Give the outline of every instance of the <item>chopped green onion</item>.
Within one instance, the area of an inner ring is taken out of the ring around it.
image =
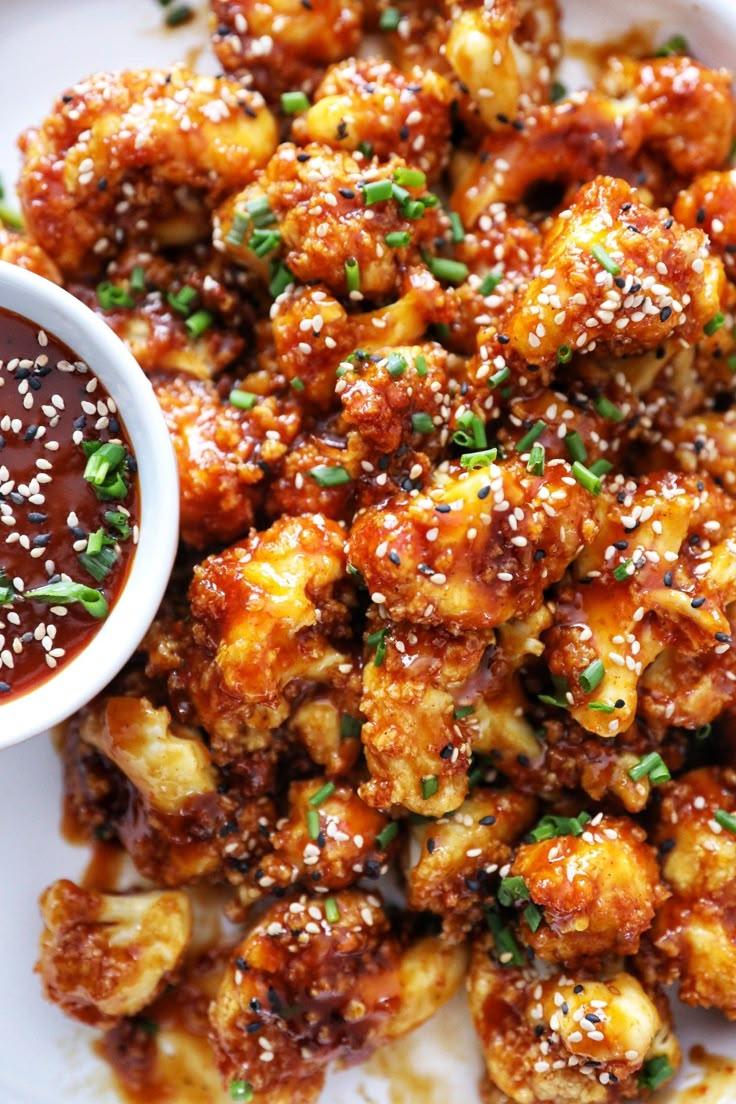
[[[500,904],[507,907],[512,905],[517,900],[527,900],[531,897],[523,877],[517,876],[508,877],[502,878],[498,887],[497,896]]]
[[[572,474],[577,481],[592,494],[598,496],[601,492],[602,486],[600,477],[595,474],[578,461],[574,461],[572,465]]]
[[[203,310],[199,310],[186,319],[185,324],[187,330],[190,336],[195,339],[201,336],[210,326],[213,320],[213,316],[209,311]]]
[[[408,247],[411,243],[411,234],[407,231],[395,231],[386,235],[384,240],[389,247],[393,248]]]
[[[379,29],[385,31],[393,31],[397,29],[401,19],[401,13],[399,9],[392,7],[387,7],[381,14],[379,21]]]
[[[325,899],[325,917],[329,924],[336,924],[340,918],[339,908],[336,899],[333,897],[329,897]]]
[[[544,474],[545,468],[545,450],[544,446],[537,442],[531,448],[527,465],[527,471],[531,474],[540,476]]]
[[[108,605],[103,594],[99,591],[83,584],[67,581],[57,581],[25,592],[25,599],[42,601],[55,605],[67,605],[75,603],[81,604],[86,611],[95,617],[101,619],[107,616],[108,610]]]
[[[525,453],[534,444],[547,428],[545,421],[540,418],[534,425],[518,442],[515,447],[516,451],[520,453]]]
[[[392,197],[392,182],[388,179],[384,179],[367,183],[361,185],[363,192],[365,205],[370,205],[388,200]]]
[[[607,714],[611,714],[615,712],[615,707],[607,702],[601,701],[594,701],[587,704],[587,708],[591,710]]]
[[[269,292],[274,299],[278,298],[290,285],[294,283],[294,277],[288,268],[282,261],[278,261],[273,265],[269,285]]]
[[[460,464],[467,469],[471,470],[490,466],[497,459],[497,448],[485,449],[487,450],[465,453],[459,459]]]
[[[306,94],[302,91],[288,91],[281,94],[281,107],[285,114],[291,115],[303,112],[308,110],[310,106],[309,100]]]
[[[315,480],[320,487],[327,488],[334,487],[346,484],[352,482],[351,477],[345,468],[340,465],[331,466],[322,464],[309,469],[307,474]]]
[[[120,539],[125,540],[129,538],[131,531],[128,516],[119,511],[106,511],[104,514],[104,519],[108,526],[117,534]]]
[[[486,915],[488,927],[493,935],[497,954],[501,965],[506,966],[512,965],[519,966],[524,965],[524,959],[522,953],[510,928],[504,924],[500,916],[491,910],[487,908]]]
[[[330,781],[325,784],[311,795],[309,799],[309,803],[313,808],[317,808],[334,793],[336,788],[335,783]]]
[[[388,823],[376,837],[376,845],[379,850],[385,850],[398,834],[399,830],[399,824],[395,820]]]
[[[671,780],[671,775],[659,752],[652,752],[642,757],[627,773],[633,782],[638,782],[647,775],[655,786]]]
[[[311,840],[317,840],[320,833],[320,816],[316,809],[311,808],[307,810],[306,819],[308,834]]]
[[[233,222],[230,230],[225,238],[225,242],[235,247],[240,247],[243,243],[244,238],[250,219],[249,215],[244,211],[236,209],[233,215]]]
[[[126,457],[125,449],[121,445],[110,442],[103,444],[95,441],[87,444],[98,446],[89,452],[83,476],[85,480],[91,483],[98,498],[104,500],[124,498],[127,494],[129,489],[123,474]]]
[[[536,932],[543,922],[543,914],[540,908],[532,902],[524,908],[523,915],[532,933]]]
[[[367,159],[372,159],[374,151],[372,144],[366,141],[361,141],[358,145],[357,150]]]
[[[416,170],[405,167],[400,167],[395,170],[393,177],[394,181],[401,186],[413,188],[424,188],[426,185],[426,174],[420,170]]]
[[[511,374],[510,370],[507,366],[494,373],[488,380],[488,386],[492,389],[494,389],[509,379]]]
[[[487,440],[484,421],[477,415],[469,410],[464,412],[457,417],[457,422],[460,427],[453,435],[453,441],[462,447],[486,448]]]
[[[271,208],[268,196],[264,194],[254,199],[248,201],[245,205],[246,218],[252,221],[255,229],[262,229],[272,225],[277,221],[276,217]]]
[[[625,416],[621,410],[617,407],[605,396],[601,396],[594,401],[595,408],[601,416],[617,423],[623,421]]]
[[[558,81],[555,81],[552,86],[550,94],[550,102],[554,104],[565,98],[567,94],[567,89],[565,85]]]
[[[475,710],[473,705],[468,705],[464,706],[460,706],[455,708],[453,712],[453,716],[455,720],[463,719],[473,714]]]
[[[263,228],[255,228],[248,244],[248,249],[261,259],[279,247],[281,240],[281,234],[279,229],[265,227]]]
[[[165,15],[164,21],[167,26],[172,28],[188,22],[193,18],[195,13],[192,7],[188,4],[182,4],[168,10]]]
[[[228,400],[233,406],[246,411],[250,410],[256,405],[258,398],[256,394],[235,388],[229,392]]]
[[[366,644],[370,647],[375,647],[374,666],[379,667],[383,665],[385,658],[387,645],[386,644],[387,628],[383,628],[372,633],[366,637]]]
[[[188,316],[191,312],[191,304],[198,294],[195,288],[185,285],[176,293],[167,293],[167,301],[174,310],[183,315]]]
[[[290,385],[292,389],[298,392],[304,391],[305,387],[304,383],[299,377],[295,377],[290,381]]]
[[[581,437],[577,431],[568,431],[565,437],[565,441],[571,460],[583,463],[587,460],[587,451]]]
[[[592,693],[602,681],[605,675],[605,668],[603,663],[599,658],[595,658],[579,676],[579,683],[585,693]]]
[[[702,742],[708,739],[712,732],[712,726],[709,722],[698,727],[695,731],[695,738],[698,742]]]
[[[0,224],[4,225],[14,230],[23,230],[24,226],[23,221],[20,215],[6,206],[5,204],[0,204]]]
[[[599,477],[604,475],[611,471],[614,465],[609,461],[600,457],[588,466],[588,470],[594,475]]]
[[[143,267],[139,265],[132,269],[129,282],[130,290],[136,293],[144,292],[146,284],[145,271]]]
[[[340,737],[343,739],[360,737],[364,722],[360,719],[348,714],[342,714],[340,724]]]
[[[465,232],[460,215],[454,211],[448,213],[451,226],[451,239],[453,243],[458,244],[464,240],[465,236]]]
[[[112,569],[117,560],[117,555],[113,547],[103,547],[95,554],[82,553],[78,556],[78,560],[81,566],[94,578],[96,582],[103,582]]]
[[[17,600],[21,600],[22,596],[16,592],[5,575],[0,578],[0,605],[9,604]]]
[[[103,281],[97,285],[96,289],[98,300],[103,310],[111,310],[121,307],[129,308],[134,306],[134,301],[128,290],[123,287],[118,286],[108,281]]]
[[[620,266],[615,262],[601,245],[596,243],[590,249],[590,253],[607,272],[614,276],[619,275],[621,271]]]
[[[386,369],[389,375],[395,379],[400,378],[406,370],[408,366],[405,358],[401,354],[395,353],[391,353],[387,359],[386,364]]]
[[[411,193],[394,179],[392,186],[392,196],[396,201],[402,207],[409,202],[413,202]],[[424,208],[424,204],[419,200],[421,204],[423,214]]]
[[[689,50],[688,42],[682,34],[674,34],[656,50],[654,57],[665,58],[680,54],[687,54]]]
[[[420,781],[421,795],[424,800],[427,800],[434,796],[439,790],[439,780],[436,775],[424,776]]]
[[[102,550],[103,544],[103,540],[105,535],[104,530],[101,528],[95,532],[89,534],[87,543],[86,552],[87,555],[94,556]]]
[[[573,351],[569,345],[563,344],[557,349],[557,359],[559,363],[566,364],[570,362],[573,355]]]
[[[231,1100],[240,1104],[251,1104],[254,1095],[252,1087],[250,1083],[244,1080],[233,1080],[230,1084],[230,1094]]]
[[[433,257],[425,253],[424,258],[427,266],[436,279],[445,281],[454,285],[460,284],[467,279],[469,271],[465,263],[447,258]]]
[[[494,291],[503,278],[503,272],[491,272],[484,277],[478,289],[481,296],[486,297]]]
[[[567,835],[578,836],[582,835],[585,826],[592,816],[583,810],[577,817],[569,817],[550,815],[545,815],[528,835],[533,842],[540,842],[558,837]]]
[[[360,292],[361,280],[359,264],[355,257],[350,257],[345,261],[344,268],[348,293]]]
[[[658,1055],[645,1062],[638,1077],[637,1083],[639,1088],[645,1088],[653,1091],[674,1076],[675,1071],[666,1055]]]
[[[415,357],[415,367],[417,374],[421,377],[426,377],[428,373],[428,370],[426,358],[423,353]]]
[[[616,567],[613,571],[614,578],[618,581],[624,581],[630,577],[629,567],[633,562],[632,558],[627,558],[624,562]]]
[[[435,427],[432,418],[428,413],[419,412],[412,414],[412,427],[415,432],[423,434],[427,434],[432,433]]]
[[[721,312],[717,312],[704,326],[703,328],[706,335],[711,336],[715,334],[725,323],[725,315]]]
[[[728,831],[736,834],[736,815],[727,812],[726,810],[718,809],[714,815],[715,822]]]

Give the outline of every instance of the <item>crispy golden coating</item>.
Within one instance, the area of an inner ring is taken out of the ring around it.
[[[44,925],[36,970],[40,975],[46,996],[69,1015],[86,1023],[104,1027],[111,1026],[118,1017],[136,1014],[156,997],[175,973],[189,942],[191,931],[191,908],[188,897],[181,890],[120,895],[98,893],[84,889],[67,880],[58,880],[41,895],[40,904]]]
[[[711,251],[720,257],[731,280],[736,276],[736,170],[719,172],[708,172],[696,178],[691,185],[679,194],[672,208],[674,217],[685,227],[699,227],[708,235],[711,245]]]
[[[736,833],[721,825],[715,818],[719,810],[733,818],[736,808],[736,776],[731,769],[703,768],[681,776],[668,790],[663,800],[654,836],[663,854],[662,873],[673,894],[658,913],[651,937],[657,952],[658,968],[664,969],[669,979],[680,979],[679,997],[688,1004],[720,1008],[730,1020],[736,1019],[736,910]]]
[[[641,936],[651,925],[657,908],[667,895],[661,884],[655,852],[646,842],[646,833],[629,818],[599,815],[588,823],[581,836],[567,835],[521,845],[511,865],[510,876],[523,878],[531,899],[543,912],[544,920],[536,931],[532,931],[526,919],[522,919],[521,936],[541,958],[574,968],[607,956],[627,957],[636,954]]]
[[[434,911],[443,918],[443,935],[452,942],[462,941],[483,917],[483,905],[495,892],[498,870],[511,860],[513,845],[534,820],[537,808],[536,799],[509,791],[497,791],[478,786],[458,809],[436,821],[417,826],[412,831],[412,854],[419,852],[408,873],[408,904],[411,909]]]
[[[489,1079],[514,1104],[608,1104],[638,1096],[637,1075],[646,1059],[665,1054],[674,1071],[680,1063],[679,1047],[671,1031],[667,1001],[661,993],[647,993],[631,973],[608,971],[597,979],[584,972],[572,975],[537,971],[533,966],[501,965],[495,959],[491,937],[481,937],[473,946],[469,984],[471,1014],[483,1047]]]
[[[154,388],[165,418],[176,456],[179,475],[182,537],[192,546],[202,548],[215,542],[222,543],[243,536],[250,528],[263,497],[263,484],[269,465],[277,464],[284,456],[299,427],[300,419],[298,411],[267,397],[246,411],[223,399],[212,383],[179,375],[159,374],[154,379]]]
[[[212,45],[225,72],[234,74],[259,90],[270,103],[277,103],[283,91],[314,88],[325,66],[351,54],[357,47],[361,32],[362,0],[310,0],[308,8],[299,0],[211,0]]]
[[[375,602],[383,604],[393,620],[407,619],[417,624],[446,626],[450,631],[487,630],[540,605],[543,590],[554,582],[596,532],[591,495],[570,476],[570,467],[563,461],[550,462],[541,476],[532,475],[520,461],[513,459],[467,471],[458,465],[436,470],[430,490],[419,495],[400,494],[356,517],[348,542],[348,561],[361,573]]]
[[[43,277],[57,284],[62,284],[62,277],[57,266],[54,262],[36,242],[30,239],[25,235],[6,228],[0,219],[0,260],[12,264]]]

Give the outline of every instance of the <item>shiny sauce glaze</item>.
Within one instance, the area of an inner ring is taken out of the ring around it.
[[[0,704],[24,694],[46,680],[90,643],[115,603],[128,574],[138,534],[136,464],[115,404],[95,375],[67,346],[28,320],[10,312],[0,310]]]

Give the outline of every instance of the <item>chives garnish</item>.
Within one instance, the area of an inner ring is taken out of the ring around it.
[[[349,714],[342,714],[340,724],[340,737],[344,739],[349,738],[356,738],[360,737],[364,721]]]
[[[144,292],[146,283],[145,278],[145,271],[143,266],[137,265],[132,269],[129,282],[130,290],[136,293]]]
[[[591,254],[608,273],[614,276],[619,275],[621,271],[620,267],[610,256],[602,246],[596,243],[590,249]]]
[[[384,240],[389,247],[393,248],[408,247],[411,243],[411,234],[407,231],[395,231],[386,235]]]
[[[493,389],[504,383],[509,379],[511,374],[510,370],[507,366],[494,373],[488,380],[488,386]]]
[[[392,196],[400,206],[402,206],[413,200],[412,199],[411,193],[394,179],[392,186]],[[422,202],[422,214],[424,209],[424,205]]]
[[[213,320],[213,316],[209,311],[203,310],[199,310],[186,319],[185,326],[190,336],[195,339],[201,336],[210,326]]]
[[[22,599],[22,595],[18,594],[10,583],[5,575],[0,578],[0,605],[12,603],[17,600]]]
[[[557,103],[567,95],[567,89],[565,85],[558,81],[555,81],[552,86],[550,94],[550,102],[553,104]]]
[[[503,278],[503,273],[499,272],[491,272],[484,277],[479,287],[479,292],[482,297],[485,297],[491,294],[496,288]]]
[[[291,115],[299,113],[308,110],[310,106],[309,100],[306,94],[302,91],[288,91],[281,94],[281,106],[284,113]]]
[[[438,279],[456,285],[461,283],[467,279],[469,271],[467,265],[462,262],[447,258],[433,257],[424,253],[425,262],[431,273]]]
[[[104,546],[95,554],[82,553],[78,556],[78,560],[81,566],[99,583],[103,582],[116,562],[117,556],[114,548]]]
[[[167,26],[172,28],[183,24],[190,21],[194,16],[194,9],[188,4],[182,4],[167,10],[164,21]]]
[[[408,365],[405,358],[401,354],[393,353],[389,355],[386,364],[386,369],[390,376],[395,379],[401,377],[406,370]]]
[[[110,442],[103,444],[99,442],[83,442],[83,448],[88,460],[82,477],[91,484],[98,498],[102,500],[109,500],[125,498],[129,489],[123,473],[126,460],[126,453],[123,446]]]
[[[299,377],[295,377],[290,381],[290,385],[292,389],[298,392],[304,391],[305,387],[304,383]]]
[[[273,299],[278,298],[290,285],[294,283],[294,277],[288,268],[282,261],[278,261],[272,268],[271,276],[269,286],[269,291]]]
[[[633,782],[637,782],[648,775],[652,784],[658,785],[671,780],[671,775],[659,752],[652,752],[642,757],[627,773]]]
[[[386,637],[388,633],[388,629],[384,628],[375,631],[366,637],[366,644],[370,647],[375,647],[374,664],[377,667],[382,666],[385,659],[386,651]]]
[[[228,400],[230,403],[240,409],[247,411],[251,409],[255,406],[258,397],[256,394],[235,388],[229,393]]]
[[[518,442],[515,447],[517,452],[522,453],[528,450],[538,439],[544,432],[547,427],[544,420],[539,419],[534,425]]]
[[[396,837],[399,831],[399,824],[395,821],[391,821],[383,828],[376,838],[376,845],[379,850],[385,850]]]
[[[273,228],[264,227],[260,228],[255,228],[248,244],[248,249],[261,259],[275,250],[280,245],[281,239],[281,234],[278,228]]]
[[[372,144],[366,141],[361,141],[358,145],[357,150],[367,159],[372,159],[374,151]]]
[[[428,413],[419,412],[412,414],[412,427],[414,431],[423,434],[427,434],[432,433],[435,427],[432,418]]]
[[[329,897],[325,899],[325,918],[330,924],[334,924],[338,922],[340,918],[339,908],[336,899],[333,897]]]
[[[262,229],[272,225],[277,221],[276,217],[271,209],[269,199],[267,195],[262,195],[252,200],[249,200],[245,205],[245,219],[252,221],[255,229]]]
[[[459,461],[462,466],[470,470],[486,467],[490,466],[496,459],[497,455],[497,448],[485,449],[487,450],[466,453],[461,456]]]
[[[426,186],[426,174],[422,171],[410,169],[406,167],[400,167],[395,170],[393,177],[394,181],[401,186],[413,188],[422,188]]]
[[[577,431],[568,431],[565,438],[565,442],[571,459],[583,463],[587,460],[587,451],[581,437]]]
[[[128,539],[131,531],[128,516],[119,511],[106,511],[104,514],[104,519],[108,526],[123,540]]]
[[[613,464],[609,461],[600,457],[588,466],[590,472],[591,472],[596,476],[603,476],[612,470]]]
[[[609,703],[602,701],[594,701],[587,704],[587,708],[591,710],[607,714],[611,714],[615,712],[615,707]]]
[[[530,894],[523,877],[516,876],[502,878],[499,884],[497,895],[500,904],[506,907],[510,906],[517,900],[529,900]]]
[[[87,543],[86,552],[87,555],[93,556],[102,551],[104,535],[105,537],[104,530],[101,528],[95,532],[89,534]]]
[[[309,797],[309,805],[316,809],[336,791],[335,783],[330,781],[326,783],[316,791]]]
[[[710,737],[712,730],[712,725],[708,723],[698,727],[694,733],[696,741],[701,742],[705,741]]]
[[[601,396],[594,401],[595,408],[600,415],[617,423],[623,421],[625,417],[621,410],[617,407],[605,396]]]
[[[545,815],[528,835],[533,842],[539,842],[566,835],[578,836],[582,835],[585,826],[592,816],[583,810],[577,817],[569,817],[550,815]]]
[[[579,676],[579,683],[585,693],[590,693],[598,687],[605,675],[605,668],[603,663],[599,658],[595,658]]]
[[[315,840],[319,837],[320,831],[320,816],[316,809],[311,808],[307,810],[306,819],[308,834],[311,840]]]
[[[134,306],[134,301],[127,289],[116,285],[108,281],[103,281],[97,285],[96,292],[101,307],[105,310],[111,310],[121,307],[129,308]]]
[[[656,50],[655,57],[664,58],[679,54],[687,54],[689,50],[688,42],[682,34],[674,34]]]
[[[46,602],[53,605],[67,605],[75,603],[81,604],[88,613],[99,619],[106,617],[108,612],[108,605],[104,596],[100,591],[79,583],[64,581],[60,581],[53,583],[48,583],[41,587],[25,592],[24,596],[26,599]]]
[[[674,1070],[666,1055],[658,1055],[645,1062],[642,1068],[637,1081],[638,1087],[648,1089],[653,1091],[674,1075]]]
[[[580,462],[576,460],[572,465],[572,473],[575,479],[586,489],[591,493],[596,496],[600,494],[602,488],[601,479],[587,468]]]
[[[242,245],[244,238],[250,219],[249,215],[244,211],[236,209],[233,215],[233,220],[232,225],[228,233],[225,237],[225,242],[235,247],[239,247]]]
[[[486,448],[487,442],[485,425],[482,419],[471,411],[465,411],[457,417],[457,422],[460,427],[453,435],[453,441],[462,447]]]
[[[474,713],[474,706],[467,705],[465,706],[460,706],[455,708],[453,714],[454,719],[459,720],[471,715]]]
[[[613,571],[614,578],[618,581],[623,581],[629,578],[630,574],[629,569],[633,562],[633,558],[627,558],[624,562],[616,567]]]
[[[527,470],[530,474],[537,475],[543,475],[545,470],[545,451],[544,446],[537,442],[532,446],[527,464]]]
[[[723,313],[719,311],[705,324],[703,328],[706,335],[711,336],[717,332],[725,324],[725,317]]]
[[[197,294],[196,289],[188,285],[184,285],[177,293],[167,293],[167,301],[172,308],[183,315],[188,316],[191,312],[191,305]]]
[[[557,359],[559,363],[565,364],[569,363],[573,355],[573,351],[569,345],[563,344],[557,349]]]
[[[230,1084],[230,1099],[238,1104],[251,1104],[254,1095],[252,1087],[250,1083],[244,1080],[233,1080]]]
[[[436,794],[439,789],[439,781],[436,775],[424,776],[420,781],[422,799],[427,800]]]
[[[460,215],[454,211],[448,213],[451,226],[451,239],[453,243],[457,244],[462,242],[465,237],[465,232]]]
[[[386,179],[366,183],[361,185],[363,192],[365,205],[370,205],[390,199],[392,196],[392,182]]]
[[[532,902],[523,909],[523,915],[532,933],[536,932],[543,921],[543,914],[540,908]]]
[[[723,828],[733,833],[736,833],[736,815],[727,812],[726,810],[718,809],[714,815],[714,820]]]
[[[417,374],[421,377],[426,377],[428,373],[426,358],[423,354],[419,354],[415,359],[415,367]]]
[[[0,206],[0,224],[4,225],[14,230],[23,230],[24,224],[20,215],[17,212],[10,210],[3,202]]]
[[[381,14],[379,21],[379,29],[385,31],[392,31],[397,29],[401,19],[401,13],[398,8],[388,7]]]
[[[524,964],[524,958],[511,929],[504,923],[499,915],[490,909],[486,909],[486,917],[488,926],[493,935],[495,946],[499,961],[502,966],[520,966]]]
[[[322,464],[309,469],[307,474],[315,480],[319,486],[327,488],[343,485],[351,482],[351,476],[343,466],[339,465],[332,466]]]
[[[361,280],[359,264],[356,258],[351,256],[346,260],[344,265],[347,289],[349,293],[360,292]]]

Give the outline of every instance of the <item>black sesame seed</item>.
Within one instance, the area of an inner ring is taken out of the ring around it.
[[[697,609],[703,606],[707,598],[703,597],[699,597],[692,600],[690,604],[692,608]]]
[[[432,854],[436,847],[436,840],[431,837],[426,841],[426,846],[428,853]]]
[[[663,580],[665,587],[671,587],[673,583],[673,579],[672,572],[668,570],[665,574]]]
[[[676,841],[672,837],[661,842],[659,846],[660,853],[666,854],[672,850],[676,845]]]
[[[625,700],[618,698],[614,703],[615,708],[619,709],[623,708],[625,704]]]
[[[31,542],[33,547],[44,547],[48,544],[51,539],[52,535],[50,532],[45,534],[40,534],[34,537]]]
[[[660,321],[665,322],[671,317],[672,313],[672,309],[670,306],[666,306],[660,310]]]
[[[297,156],[297,162],[304,163],[310,160],[311,155],[304,153],[299,153]]]
[[[620,551],[626,550],[629,546],[629,542],[625,540],[620,540],[612,543],[614,548]]]
[[[251,1010],[257,1013],[260,1012],[262,1007],[260,1001],[256,998],[252,998],[249,1003]],[[239,965],[239,960],[236,960],[236,965]]]
[[[388,557],[391,563],[397,566],[400,566],[401,562],[400,556],[393,550],[388,553]]]
[[[704,207],[700,207],[696,214],[696,223],[701,224],[706,220],[706,211]]]
[[[0,693],[7,693],[11,691],[11,687],[8,683],[4,681],[0,681]]]
[[[726,643],[730,644],[732,642],[732,638],[730,634],[725,633],[719,631],[714,634],[717,641],[721,643]]]
[[[509,343],[510,339],[508,335],[502,333],[496,334],[496,338],[499,344],[505,345]]]
[[[27,516],[29,521],[34,524],[41,524],[45,523],[48,519],[48,515],[35,511],[30,511]]]
[[[242,971],[245,972],[249,971],[250,968],[248,963],[244,957],[238,956],[235,961],[236,967]]]
[[[246,1033],[250,1035],[255,1033],[262,1029],[263,1025],[261,1022],[256,1021],[251,1023],[246,1026]]]
[[[477,498],[481,500],[485,499],[489,494],[491,490],[490,484],[483,487],[479,490],[477,494]]]
[[[482,826],[493,826],[496,822],[496,817],[492,815],[487,815],[480,819],[478,823]]]
[[[575,986],[573,990],[574,994],[578,995],[584,991],[584,986],[581,984],[579,984]]]
[[[445,760],[449,759],[452,755],[453,751],[453,744],[446,744],[440,751],[439,755],[441,759]]]
[[[529,757],[522,753],[519,753],[516,758],[520,766],[525,767],[529,767],[530,763]]]
[[[409,138],[410,133],[409,128],[406,124],[403,124],[400,129],[399,134],[400,140],[405,141]]]
[[[342,187],[338,189],[339,194],[344,198],[349,199],[355,199],[355,191],[349,188]]]
[[[86,417],[83,413],[73,421],[73,427],[76,429],[84,429],[87,423],[86,421]]]
[[[24,434],[24,440],[29,441],[34,439],[37,431],[38,427],[37,425],[30,425],[26,430]]]
[[[544,1032],[544,1024],[537,1024],[535,1027],[535,1034],[537,1038],[541,1037]]]
[[[30,376],[29,382],[30,388],[34,391],[39,391],[42,386],[42,381],[34,376]]]
[[[563,1001],[561,1006],[561,1010],[563,1014],[563,1015],[567,1015],[569,1012],[569,1006],[567,1002]]]
[[[451,512],[451,506],[448,504],[440,504],[435,507],[435,511],[443,514]]]
[[[672,217],[670,217],[665,220],[664,224],[663,224],[665,229],[669,230],[672,226],[674,221]]]
[[[540,548],[535,550],[533,557],[534,561],[540,561],[546,558],[546,551]]]

